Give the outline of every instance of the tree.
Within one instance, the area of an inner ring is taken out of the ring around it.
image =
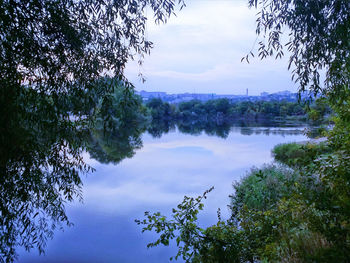
[[[283,48],[285,47],[290,52],[289,63],[289,68],[292,68],[292,76],[295,81],[299,83],[299,92],[308,91],[315,93],[321,92],[327,95],[333,100],[340,100],[344,91],[348,88],[349,78],[350,58],[349,54],[350,50],[350,43],[348,40],[350,36],[350,2],[347,0],[315,0],[311,1],[291,0],[248,0],[249,6],[259,8],[256,32],[259,38],[260,36],[258,55],[262,59],[268,56],[274,56],[278,59],[284,55]],[[285,29],[290,30],[288,42],[284,44],[282,40],[282,35]],[[322,83],[322,71],[326,71],[326,77],[324,83]]]
[[[151,111],[152,118],[155,120],[157,119],[160,120],[169,120],[174,114],[173,110],[168,102],[163,102],[162,99],[158,98],[152,98],[151,100],[146,103],[146,105]]]
[[[69,222],[64,209],[64,202],[80,196],[80,173],[92,170],[84,162],[81,155],[86,146],[85,128],[91,126],[95,108],[101,98],[106,106],[111,104],[109,95],[120,82],[129,89],[133,88],[123,74],[126,62],[131,59],[138,59],[141,64],[143,56],[149,53],[153,43],[145,37],[145,27],[147,20],[145,13],[146,8],[153,10],[156,23],[165,22],[174,12],[175,0],[78,1],[72,0],[24,1],[2,0],[0,11],[0,194],[0,259],[9,262],[14,260],[16,246],[20,245],[28,249],[36,245],[42,253],[46,238],[52,236],[54,226]],[[105,122],[111,121],[111,115],[106,115]],[[107,75],[111,77],[111,82],[102,77]],[[183,0],[178,0],[180,7],[184,5]]]
[[[222,98],[224,99],[219,99],[215,101],[215,106],[216,106],[215,108],[217,112],[222,112],[223,114],[227,114],[228,111],[230,107],[230,103],[228,99],[226,98]]]

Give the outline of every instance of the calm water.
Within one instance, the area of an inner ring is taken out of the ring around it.
[[[272,161],[271,150],[276,144],[281,143],[306,140],[301,128],[242,128],[236,127],[231,129],[226,139],[207,135],[203,133],[195,136],[181,133],[176,130],[164,135],[160,138],[154,138],[147,133],[142,135],[143,145],[132,158],[125,159],[118,164],[102,164],[95,160],[87,157],[88,162],[96,168],[96,172],[84,177],[84,203],[67,204],[67,213],[74,226],[61,231],[57,231],[53,239],[48,241],[46,255],[39,256],[35,249],[29,253],[19,249],[19,262],[169,262],[169,257],[175,255],[177,249],[172,246],[147,249],[146,244],[154,240],[156,235],[149,233],[141,234],[141,228],[134,223],[134,219],[142,219],[144,211],[160,211],[168,215],[172,208],[182,201],[184,195],[197,196],[214,185],[214,191],[210,193],[205,205],[205,209],[200,218],[201,225],[206,226],[216,223],[216,212],[219,207],[224,218],[228,216],[227,204],[229,204],[229,196],[232,192],[232,183],[240,179],[253,166],[259,166]]]

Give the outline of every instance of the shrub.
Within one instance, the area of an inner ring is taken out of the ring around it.
[[[298,175],[291,169],[287,167],[279,165],[266,165],[260,169],[256,168],[252,168],[250,172],[238,183],[234,183],[235,194],[231,196],[231,208],[238,210],[245,206],[249,209],[264,211],[275,205],[281,198],[290,196],[294,184],[298,179]]]
[[[289,143],[287,144],[277,144],[272,151],[273,156],[276,161],[291,167],[300,167],[312,164],[314,160],[315,160],[322,155],[330,153],[331,151],[330,147],[325,143],[314,144],[312,143],[301,144],[293,143]]]

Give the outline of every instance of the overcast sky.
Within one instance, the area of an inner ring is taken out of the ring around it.
[[[280,60],[269,59],[261,61],[257,59],[250,60],[250,65],[240,59],[252,50],[256,51],[257,47],[255,31],[256,10],[247,8],[247,0],[188,0],[186,7],[164,25],[155,25],[150,19],[147,29],[147,38],[154,43],[154,47],[141,68],[135,63],[129,63],[126,73],[129,78],[135,85],[137,90],[156,91],[164,91],[170,93],[181,93],[185,92],[196,93],[239,94],[245,94],[247,87],[250,95],[257,95],[264,91],[271,93],[284,90],[296,91],[296,86],[291,80],[291,74],[287,70],[287,58]],[[146,82],[142,83],[137,75],[141,71],[146,78]]]

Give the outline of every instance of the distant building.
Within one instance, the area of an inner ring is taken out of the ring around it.
[[[289,101],[297,101],[297,97],[296,93],[293,93],[287,90],[274,93],[271,94],[267,92],[263,92],[258,96],[249,96],[247,88],[246,91],[246,95],[234,95],[230,94],[224,95],[212,93],[205,94],[195,93],[168,94],[165,92],[148,92],[143,90],[139,92],[135,92],[142,97],[143,101],[147,101],[153,98],[159,98],[166,102],[173,103],[180,103],[186,101],[195,100],[206,101],[214,99],[218,99],[225,98],[229,99],[232,103],[242,101],[249,101],[253,102],[258,101],[276,101],[274,100],[280,101],[284,100]]]
[[[284,91],[282,91],[274,93],[274,94],[284,96],[288,96],[292,93],[290,91],[286,90]]]
[[[166,96],[168,94],[165,92],[148,92],[143,90],[138,93],[141,97],[146,98],[162,98]]]

